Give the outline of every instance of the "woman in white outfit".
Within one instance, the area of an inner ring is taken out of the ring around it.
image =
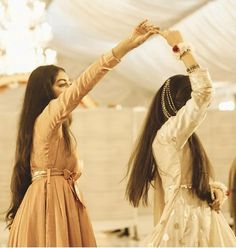
[[[153,181],[155,190],[154,211],[155,229],[145,240],[143,244],[156,247],[165,246],[236,246],[236,238],[222,214],[220,208],[227,195],[227,189],[222,183],[214,182],[210,162],[200,141],[195,132],[206,116],[207,110],[212,98],[213,89],[211,80],[207,69],[202,69],[197,63],[189,45],[183,41],[180,32],[167,30],[159,33],[165,38],[175,54],[186,66],[188,75],[176,75],[168,79],[159,90],[153,100],[143,130],[132,155],[129,161],[129,180],[127,185],[126,194],[131,204],[137,207],[141,201],[146,206],[148,202],[148,190]]]

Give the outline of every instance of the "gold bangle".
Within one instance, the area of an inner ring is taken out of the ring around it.
[[[187,73],[191,73],[195,71],[201,67],[197,64],[195,64],[187,68]]]

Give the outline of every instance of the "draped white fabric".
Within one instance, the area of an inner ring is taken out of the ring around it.
[[[71,76],[76,76],[101,54],[107,51],[128,34],[137,23],[146,18],[163,28],[171,28],[181,30],[185,39],[193,45],[200,64],[210,70],[214,82],[225,82],[232,83],[236,82],[236,71],[234,70],[236,49],[234,44],[236,39],[236,31],[235,27],[236,19],[236,1],[232,0],[180,0],[113,0],[95,0],[91,1],[83,0],[54,0],[49,6],[46,20],[52,26],[54,37],[52,44],[59,52],[59,64],[63,66]],[[120,65],[93,91],[92,95],[101,103],[122,103],[130,105],[141,103],[156,91],[166,78],[177,73],[185,73],[185,69],[181,62],[174,59],[170,48],[160,36],[155,36],[139,48],[133,51],[125,57]],[[136,96],[136,100],[132,100],[130,96]]]

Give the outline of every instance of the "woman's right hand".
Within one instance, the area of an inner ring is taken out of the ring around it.
[[[128,46],[132,49],[133,49],[144,43],[149,37],[155,34],[158,34],[159,32],[159,27],[157,26],[155,26],[149,23],[148,20],[144,20],[146,21],[143,21],[133,30],[131,34],[127,40],[128,42]]]
[[[159,33],[159,27],[151,24],[146,20],[142,22],[132,31],[132,32],[129,37],[120,42],[114,49],[113,47],[113,54],[119,59],[124,56],[128,52],[142,44],[151,36]]]
[[[164,31],[159,31],[159,34],[166,39],[167,43],[172,47],[173,47],[178,44],[182,42],[183,42],[183,40],[182,36],[180,32],[175,30],[162,30]]]

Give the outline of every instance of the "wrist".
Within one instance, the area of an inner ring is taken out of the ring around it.
[[[214,193],[214,190],[221,190],[223,194],[223,200],[222,205],[224,201],[228,198],[229,194],[228,188],[222,183],[221,182],[217,182],[213,181],[215,182],[210,183],[210,186],[212,194]]]
[[[227,195],[228,189],[223,183],[215,181],[214,181],[210,183],[211,188],[219,189],[223,191],[225,195]]]
[[[175,57],[176,57],[176,59],[180,60],[186,53],[191,51],[192,49],[191,45],[183,41],[182,41],[178,43],[173,46],[172,49],[173,52]]]
[[[181,61],[183,62],[187,69],[190,68],[199,66],[193,55],[191,51],[187,52],[183,55],[185,56],[182,56]]]
[[[131,45],[130,47],[130,43],[128,39],[125,39],[122,41],[116,46],[112,49],[114,56],[118,58],[119,59],[120,59],[131,50],[132,50]]]

